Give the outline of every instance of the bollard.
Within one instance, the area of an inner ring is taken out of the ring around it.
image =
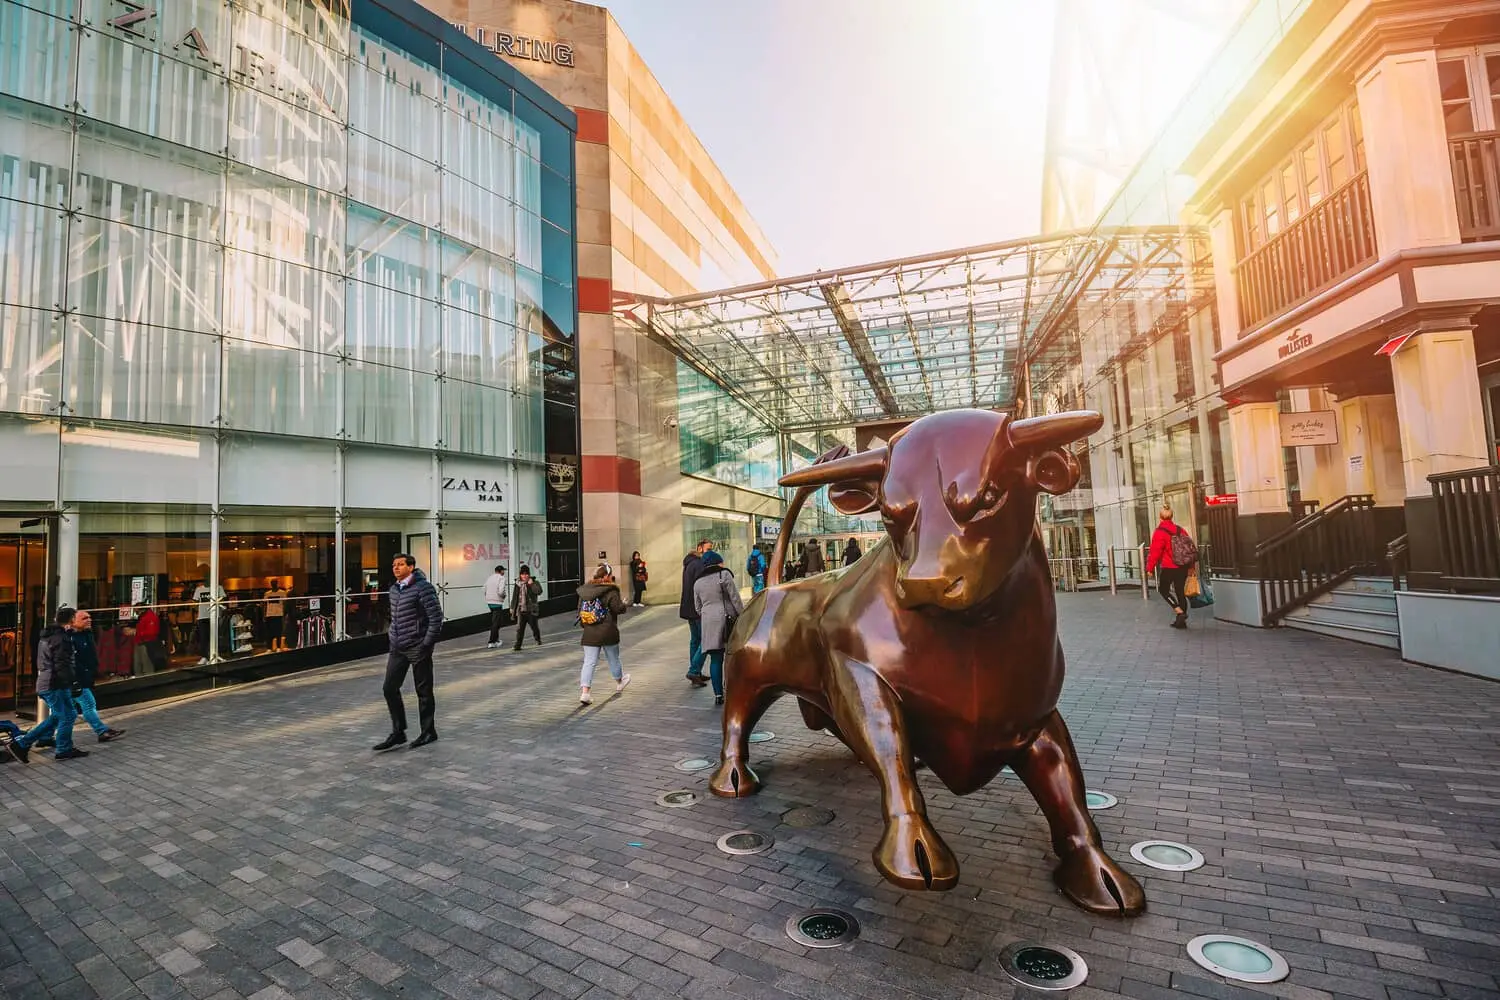
[[[1148,576],[1146,569],[1147,549],[1147,545],[1143,544],[1139,546],[1139,551],[1142,597],[1143,601],[1149,601]]]
[[[1111,596],[1115,596],[1118,592],[1117,585],[1115,555],[1115,548],[1111,546],[1109,549],[1109,584]]]

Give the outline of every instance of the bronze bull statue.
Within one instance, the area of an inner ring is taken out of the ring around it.
[[[762,784],[749,765],[749,735],[770,704],[785,693],[797,696],[806,725],[834,734],[875,774],[883,792],[884,832],[873,852],[874,865],[889,881],[906,888],[944,890],[954,887],[960,871],[954,854],[930,824],[914,772],[918,758],[956,795],[972,794],[1009,765],[1031,791],[1048,821],[1059,862],[1053,880],[1073,902],[1092,913],[1127,915],[1142,913],[1146,901],[1139,883],[1106,854],[1086,805],[1083,775],[1067,728],[1056,707],[1065,674],[1051,577],[1035,514],[1037,491],[1061,494],[1077,485],[1080,465],[1065,446],[1098,430],[1103,420],[1094,412],[1075,412],[1016,420],[992,411],[958,410],[923,417],[896,434],[886,447],[852,455],[841,447],[780,481],[797,488],[772,557],[768,589],[754,599],[739,620],[729,643],[721,762],[709,781],[712,792],[726,798],[755,794]],[[850,567],[783,584],[779,580],[791,527],[809,494],[828,485],[832,502],[845,515],[880,511],[888,535]]]

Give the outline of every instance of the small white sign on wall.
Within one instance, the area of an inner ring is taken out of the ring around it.
[[[1333,411],[1312,411],[1308,412],[1280,413],[1281,444],[1285,447],[1301,447],[1331,445],[1339,442],[1336,417]]]

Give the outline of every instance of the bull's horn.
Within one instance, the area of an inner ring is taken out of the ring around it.
[[[1023,450],[1035,450],[1058,447],[1089,436],[1099,430],[1103,423],[1102,415],[1094,411],[1070,411],[1061,413],[1021,419],[1009,422],[1006,427],[1011,447]]]
[[[844,482],[880,481],[885,475],[888,449],[882,447],[811,466],[788,474],[779,480],[780,485],[786,487],[815,487]]]

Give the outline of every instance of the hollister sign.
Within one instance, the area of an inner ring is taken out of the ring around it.
[[[1278,349],[1278,360],[1284,359],[1297,354],[1311,346],[1313,339],[1311,334],[1304,334],[1299,326],[1288,334],[1286,340]]]

